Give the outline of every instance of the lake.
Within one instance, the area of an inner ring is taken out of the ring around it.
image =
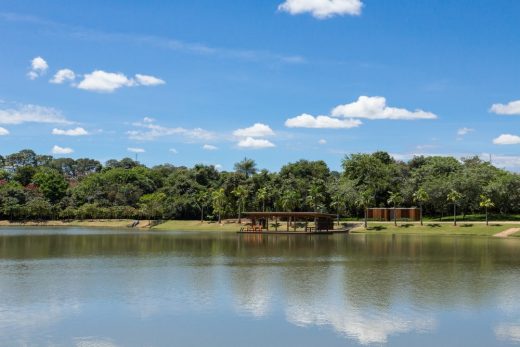
[[[141,232],[70,228],[0,228],[0,346],[78,346],[82,347],[143,346],[432,346],[514,346],[520,344],[520,239],[407,235],[333,235],[329,236],[239,235],[232,233],[161,232]]]

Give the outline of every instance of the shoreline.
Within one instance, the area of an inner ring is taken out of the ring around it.
[[[424,222],[424,226],[420,226],[419,222],[398,223],[397,227],[391,222],[369,222],[367,230],[363,226],[363,221],[358,221],[359,225],[351,229],[349,233],[360,234],[398,234],[431,235],[457,235],[498,237],[508,230],[514,229],[519,231],[507,233],[506,237],[513,238],[520,237],[520,221],[493,221],[487,226],[482,222],[459,222],[456,227],[450,222]],[[75,227],[121,229],[125,229],[143,232],[148,231],[190,231],[213,232],[236,232],[240,230],[241,224],[231,222],[219,224],[214,222],[195,220],[168,220],[155,226],[150,227],[150,220],[143,220],[135,227],[130,227],[135,220],[127,219],[94,219],[92,220],[75,220],[65,221],[61,220],[14,222],[0,219],[0,228],[7,227]]]

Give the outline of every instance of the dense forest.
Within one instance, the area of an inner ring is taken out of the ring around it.
[[[37,155],[33,150],[24,150],[0,158],[0,219],[22,220],[109,218],[189,219],[220,220],[224,218],[240,218],[241,212],[249,210],[282,211],[320,211],[338,214],[345,217],[362,217],[364,208],[370,206],[422,206],[426,215],[438,217],[452,212],[454,205],[461,214],[480,213],[487,209],[495,213],[508,214],[520,212],[520,175],[497,168],[477,157],[457,159],[450,157],[433,156],[429,157],[417,156],[407,162],[394,160],[388,153],[379,151],[371,154],[354,154],[346,156],[342,163],[342,172],[331,171],[324,161],[312,161],[302,160],[284,165],[278,173],[258,169],[254,160],[245,158],[235,164],[233,172],[219,171],[213,166],[199,165],[190,168],[165,164],[149,168],[129,158],[110,160],[103,164],[93,159],[54,158],[47,155]]]

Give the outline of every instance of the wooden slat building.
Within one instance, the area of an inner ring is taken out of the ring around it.
[[[420,218],[420,209],[418,208],[368,208],[368,213],[367,218],[371,220],[390,221],[394,220],[394,211],[395,209],[396,219],[401,220],[418,221]]]

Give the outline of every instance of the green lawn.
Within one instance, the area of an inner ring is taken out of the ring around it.
[[[232,223],[218,224],[218,222],[208,222],[206,221],[202,223],[197,220],[169,220],[152,228],[152,230],[161,230],[184,231],[217,231],[236,232],[240,230],[241,226],[238,224]]]
[[[355,233],[371,233],[416,234],[430,234],[453,235],[475,235],[490,236],[510,228],[520,227],[520,224],[509,224],[491,223],[488,227],[484,224],[473,224],[470,222],[459,222],[457,226],[446,223],[425,222],[423,227],[419,224],[403,223],[398,223],[397,227],[390,223],[368,223],[368,230],[361,226],[351,230]],[[520,235],[515,234],[515,236],[520,236]]]

